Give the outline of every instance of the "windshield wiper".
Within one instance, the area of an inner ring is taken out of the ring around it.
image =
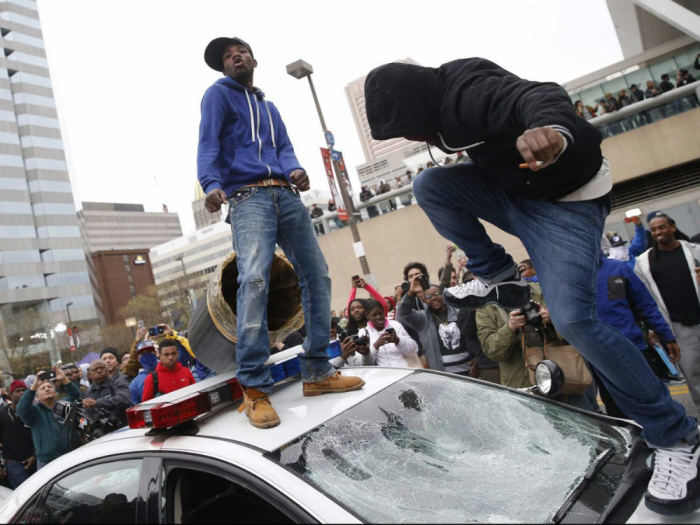
[[[559,523],[570,509],[590,482],[607,461],[610,456],[614,455],[614,451],[611,447],[600,452],[591,465],[589,466],[580,482],[571,492],[564,502],[555,513],[552,518],[552,523]]]

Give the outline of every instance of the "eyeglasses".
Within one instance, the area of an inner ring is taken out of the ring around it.
[[[424,295],[424,299],[427,300],[431,299],[434,297],[435,297],[439,296],[439,292],[437,292],[430,294],[426,294]]]

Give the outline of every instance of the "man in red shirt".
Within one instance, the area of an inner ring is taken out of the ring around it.
[[[158,394],[165,394],[195,383],[195,381],[189,369],[183,366],[178,360],[178,350],[177,343],[172,339],[165,339],[160,344],[159,362],[154,373],[148,375],[145,380],[143,390],[142,401],[146,401],[153,398]],[[157,375],[157,387],[154,389],[154,375]]]

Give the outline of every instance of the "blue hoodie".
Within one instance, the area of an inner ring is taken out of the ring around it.
[[[656,303],[645,286],[626,262],[607,258],[601,254],[597,286],[597,305],[599,318],[618,330],[641,350],[646,348],[642,332],[636,321],[644,321],[659,337],[663,343],[675,342],[675,338],[670,328],[659,311]]]
[[[264,99],[264,93],[256,87],[252,92],[230,77],[224,77],[208,88],[202,99],[198,154],[198,177],[205,195],[215,189],[221,189],[229,196],[239,187],[267,178],[288,179],[290,173],[296,169],[301,169],[279,113],[275,106]]]

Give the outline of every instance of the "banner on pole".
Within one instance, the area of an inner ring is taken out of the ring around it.
[[[339,218],[342,220],[348,220],[349,217],[339,190],[337,185],[332,166],[330,149],[325,148],[321,148],[321,151],[325,169],[329,184],[331,194],[335,203]]]

